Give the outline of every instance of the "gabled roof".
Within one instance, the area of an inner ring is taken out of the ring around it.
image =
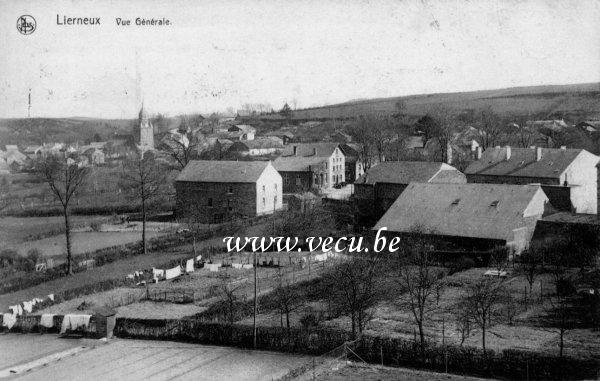
[[[333,143],[302,143],[292,144],[288,145],[283,153],[283,156],[294,156],[294,146],[297,149],[296,156],[313,156],[324,157],[328,158],[332,155],[336,148],[341,144],[332,142]]]
[[[321,166],[327,159],[323,157],[315,156],[306,157],[298,156],[289,156],[285,157],[283,156],[278,158],[273,161],[273,165],[277,171],[286,172],[306,172],[315,167]]]
[[[195,161],[190,161],[177,177],[175,181],[190,182],[205,182],[226,183],[230,182],[235,183],[255,183],[270,163],[267,161],[209,161],[197,160]]]
[[[450,171],[462,174],[455,168],[447,164],[439,162],[411,161],[391,161],[380,163],[372,167],[355,181],[355,184],[368,184],[383,183],[406,184],[413,182],[428,182],[441,171]]]
[[[228,130],[231,132],[236,131],[240,131],[244,133],[255,132],[256,132],[256,129],[253,127],[249,125],[245,125],[241,124],[242,125],[235,125],[229,128]]]
[[[536,148],[517,148],[511,147],[510,159],[506,160],[507,154],[507,147],[487,148],[483,153],[481,159],[473,162],[465,169],[465,174],[470,175],[507,176],[538,178],[560,178],[561,174],[570,166],[582,152],[590,153],[582,149],[563,149],[541,148],[541,159],[537,161],[537,157]]]
[[[458,184],[423,183],[411,183],[378,222],[374,228],[388,227],[388,231],[410,233],[419,227],[429,234],[449,236],[505,240],[509,241],[513,239],[513,230],[526,226],[525,217],[541,217],[528,210],[532,201],[547,202],[548,199],[539,185],[480,184],[476,183]]]
[[[258,138],[254,140],[234,142],[231,149],[236,149],[239,147],[244,147],[247,149],[282,149],[283,145],[278,138],[265,137],[261,137],[263,138]]]

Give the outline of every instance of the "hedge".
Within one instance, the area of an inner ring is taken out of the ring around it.
[[[486,351],[485,358],[482,349],[464,346],[428,344],[425,350],[425,361],[421,360],[419,343],[410,340],[369,335],[362,335],[352,350],[366,362],[388,366],[420,368],[442,372],[447,368],[450,373],[500,378],[517,379],[595,379],[600,373],[600,361],[556,356],[512,349],[500,352]],[[245,325],[210,323],[192,319],[172,320],[139,319],[117,318],[115,333],[116,337],[157,340],[169,340],[190,342],[202,344],[253,348],[253,327]],[[257,327],[257,349],[306,354],[318,357],[350,340],[350,333],[345,331],[322,328],[308,330],[300,328]]]
[[[184,319],[178,320],[117,318],[114,333],[116,337],[155,340],[171,340],[210,345],[230,346],[244,348],[253,348],[253,327],[245,325],[232,325],[202,322],[192,319]],[[348,341],[351,333],[341,330],[322,329],[308,330],[297,328],[288,329],[277,327],[257,327],[257,349],[269,350],[314,355],[320,355]]]

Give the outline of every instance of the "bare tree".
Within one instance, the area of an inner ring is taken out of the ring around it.
[[[73,272],[71,238],[70,211],[70,203],[76,192],[84,183],[89,173],[87,168],[78,166],[76,163],[69,163],[67,156],[57,155],[50,155],[44,158],[40,158],[35,165],[35,171],[49,186],[52,192],[62,205],[65,227],[65,231],[67,254],[67,274],[71,275]]]
[[[412,314],[419,331],[421,356],[424,360],[425,352],[425,344],[424,323],[431,315],[431,313],[437,309],[439,297],[443,284],[444,271],[434,266],[431,255],[431,251],[424,241],[417,237],[410,244],[408,262],[404,266],[400,266],[400,273],[397,281],[402,289],[406,293],[399,303],[402,307],[408,307]]]
[[[391,117],[379,115],[366,115],[356,119],[353,124],[349,127],[348,131],[354,141],[362,146],[362,152],[359,152],[360,158],[364,165],[367,171],[376,161],[381,162],[385,160],[385,154],[392,139],[395,122]]]
[[[496,278],[484,278],[468,286],[465,294],[461,299],[461,305],[470,318],[482,331],[482,346],[485,356],[486,344],[486,336],[487,330],[493,323],[499,314],[499,305],[504,295],[503,281]]]
[[[529,285],[529,294],[531,298],[533,289],[533,285],[538,274],[540,273],[543,262],[543,253],[545,249],[542,243],[537,242],[531,244],[529,248],[523,252],[520,256],[520,263],[519,267],[520,271],[525,277]]]
[[[381,269],[381,264],[379,255],[367,255],[361,254],[361,256],[354,256],[350,259],[339,262],[332,270],[329,274],[329,288],[331,292],[329,296],[337,304],[340,310],[350,315],[353,338],[361,334],[366,324],[372,317],[370,311],[380,299],[382,291],[378,287],[379,274]]]
[[[488,106],[478,111],[477,116],[477,125],[482,148],[484,150],[490,147],[497,145],[500,137],[504,131],[501,118],[496,114],[490,106]]]
[[[456,127],[456,116],[454,111],[445,106],[440,104],[431,108],[427,115],[429,116],[432,122],[429,126],[430,130],[428,135],[436,139],[439,145],[438,152],[434,153],[434,160],[439,161],[447,162],[452,159],[451,154],[448,149],[450,146]]]
[[[273,297],[275,300],[281,317],[285,316],[286,320],[286,326],[289,332],[290,326],[290,314],[304,305],[303,298],[298,293],[296,288],[292,287],[292,282],[290,282],[289,278],[286,278],[285,274],[280,272],[278,275],[278,282],[276,287],[273,291]],[[281,319],[282,327],[283,325],[283,319]]]
[[[240,298],[237,294],[237,291],[242,287],[241,283],[236,285],[232,283],[230,276],[225,273],[221,273],[219,276],[219,286],[218,290],[223,302],[225,319],[229,324],[233,325],[236,319],[237,303]]]
[[[572,300],[573,290],[568,287],[561,287],[557,284],[557,293],[549,298],[550,306],[548,313],[548,317],[550,318],[552,326],[558,330],[559,336],[559,353],[560,357],[563,357],[564,349],[564,337],[566,332],[574,327],[574,318],[577,314],[573,309],[573,305]]]
[[[192,160],[199,158],[198,150],[200,143],[200,137],[192,132],[180,132],[176,134],[170,134],[167,139],[164,140],[162,146],[163,150],[167,152],[170,157],[174,159],[180,169],[182,169]]]
[[[155,159],[154,155],[150,152],[144,154],[139,151],[129,156],[123,163],[122,179],[131,189],[134,196],[141,204],[142,224],[142,245],[143,253],[147,255],[146,225],[148,210],[152,202],[165,194],[167,179],[165,168],[159,163]]]

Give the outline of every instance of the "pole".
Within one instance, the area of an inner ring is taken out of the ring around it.
[[[254,252],[254,256],[253,260],[254,264],[253,266],[254,270],[254,293],[253,326],[253,346],[255,350],[257,347],[257,328],[256,324],[257,308],[257,269],[256,252]]]

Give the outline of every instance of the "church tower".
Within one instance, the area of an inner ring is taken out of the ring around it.
[[[142,106],[139,113],[139,118],[138,122],[139,128],[139,140],[135,143],[137,143],[139,148],[143,151],[154,149],[154,136],[153,127],[149,120],[148,115],[146,112],[142,102]]]

